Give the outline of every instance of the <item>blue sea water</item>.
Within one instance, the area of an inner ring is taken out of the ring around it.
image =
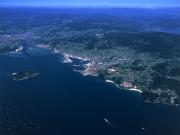
[[[34,50],[39,53],[33,53],[33,55],[27,55],[26,51],[26,56],[13,54],[9,55],[0,55],[0,108],[1,112],[0,129],[1,135],[102,135],[147,135],[180,135],[180,108],[173,106],[158,104],[148,104],[143,101],[143,99],[139,93],[118,89],[114,86],[108,83],[103,82],[92,76],[85,77],[78,73],[73,71],[73,67],[72,64],[66,64],[62,63],[63,57],[59,54],[52,54],[47,51]],[[26,71],[29,70],[41,73],[38,77],[22,81],[13,81],[10,75],[15,72]]]

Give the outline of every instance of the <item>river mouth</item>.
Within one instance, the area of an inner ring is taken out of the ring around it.
[[[136,135],[141,134],[155,135],[157,134],[170,135],[168,134],[178,135],[180,132],[178,125],[180,125],[180,109],[177,107],[168,106],[159,104],[150,104],[144,103],[143,98],[137,93],[118,89],[112,85],[98,80],[96,77],[90,76],[85,77],[77,72],[74,72],[72,64],[63,64],[63,58],[60,54],[40,53],[44,55],[36,55],[34,50],[33,55],[23,56],[21,54],[1,55],[0,60],[1,65],[0,76],[1,110],[3,110],[1,114],[2,119],[1,124],[1,131],[3,135],[7,134],[22,135],[26,134],[29,135],[40,135],[61,134],[65,135],[76,134],[132,134]],[[10,76],[11,73],[28,70],[30,69],[39,73],[39,76],[21,81],[14,81]]]

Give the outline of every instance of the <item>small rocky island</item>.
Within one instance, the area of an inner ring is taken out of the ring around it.
[[[36,77],[40,74],[38,72],[34,72],[30,71],[29,72],[27,71],[25,72],[21,72],[13,73],[12,75],[12,79],[16,81],[20,81],[25,80]]]

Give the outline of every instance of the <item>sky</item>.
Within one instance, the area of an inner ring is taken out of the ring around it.
[[[4,5],[8,5],[13,6],[11,5],[18,6],[118,6],[127,7],[131,6],[140,7],[170,7],[180,7],[180,0],[0,0],[0,6]]]

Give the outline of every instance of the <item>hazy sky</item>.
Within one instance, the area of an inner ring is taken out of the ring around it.
[[[176,6],[180,7],[180,0],[0,0],[0,5],[29,5],[40,6],[38,5],[44,6],[42,5],[47,6],[47,5],[51,6],[66,6],[70,5],[70,6],[74,5],[79,6]]]

